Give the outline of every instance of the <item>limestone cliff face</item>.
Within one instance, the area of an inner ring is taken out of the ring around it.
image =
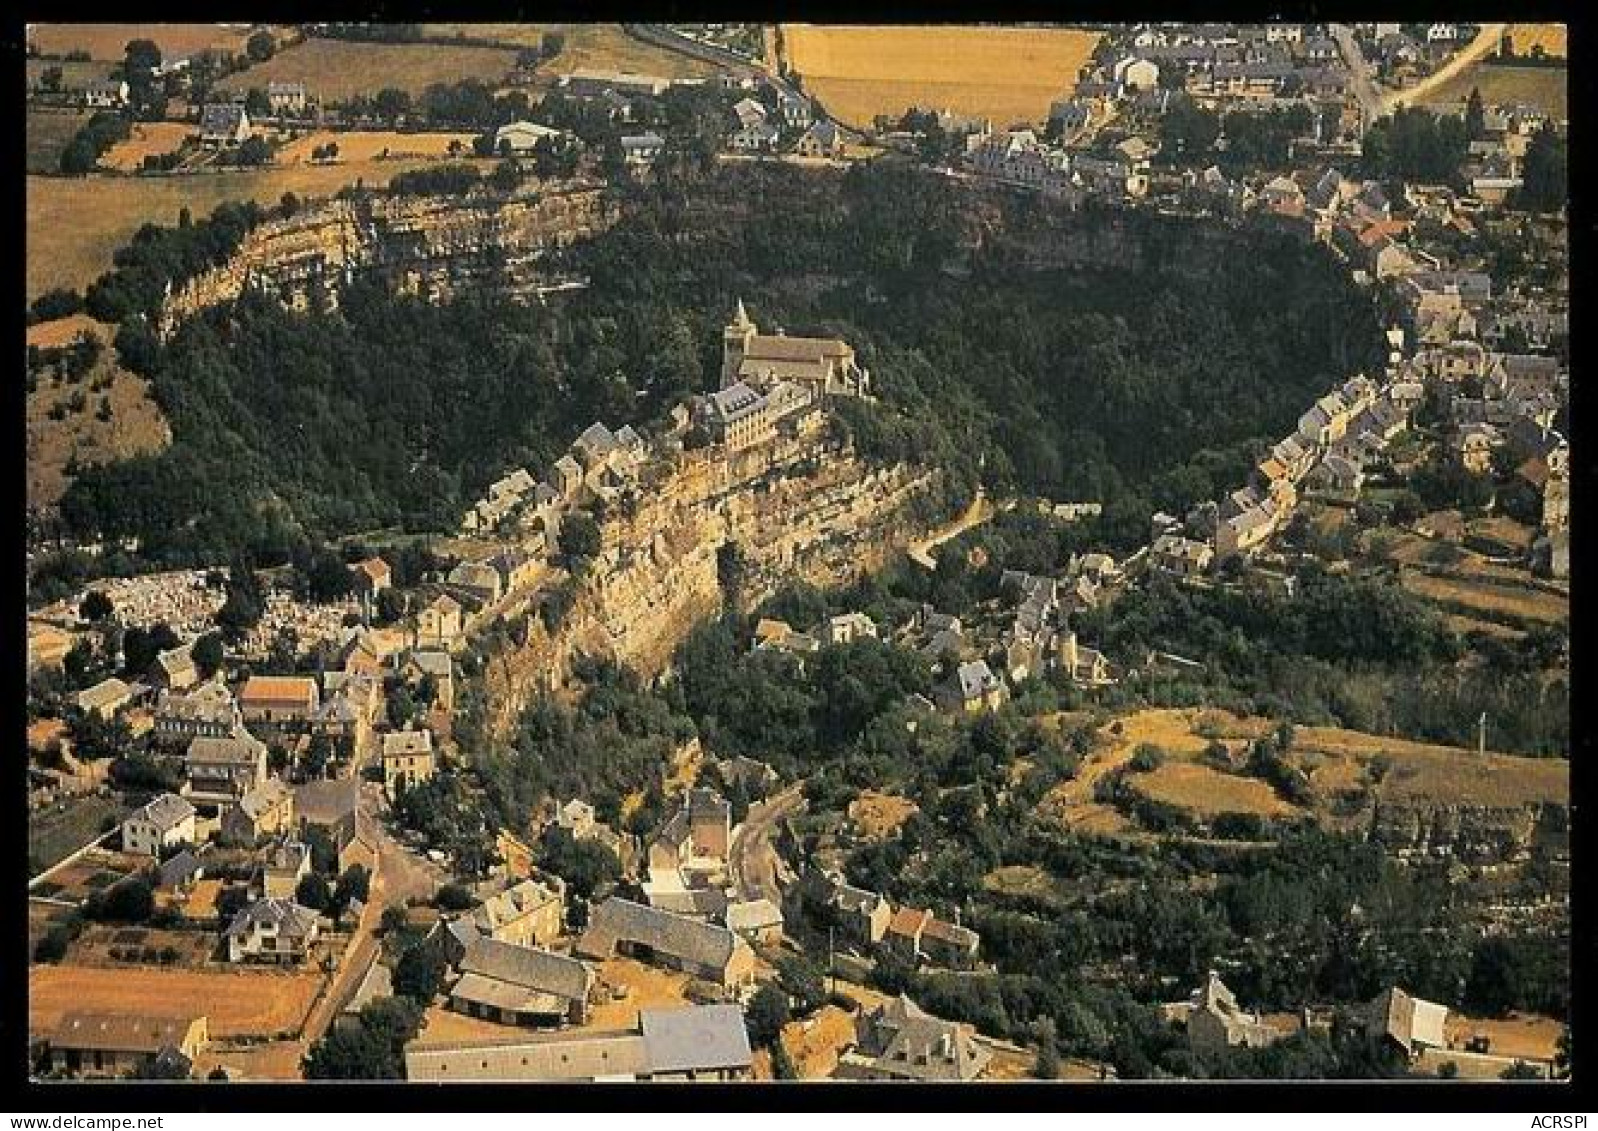
[[[936,473],[920,468],[873,469],[864,464],[847,446],[812,435],[785,439],[728,458],[711,451],[683,451],[651,468],[632,504],[614,508],[602,521],[603,549],[566,618],[553,636],[532,616],[525,643],[510,645],[487,663],[484,689],[489,733],[504,738],[525,706],[540,692],[558,692],[578,656],[602,657],[623,663],[649,677],[662,671],[694,623],[725,608],[727,557],[736,558],[736,603],[747,610],[791,579],[838,585],[878,568],[921,530],[910,504],[933,484]]]
[[[335,307],[341,287],[358,277],[379,277],[401,292],[441,300],[484,281],[522,292],[547,281],[537,269],[544,254],[608,228],[616,219],[615,203],[599,188],[578,188],[506,198],[381,196],[331,201],[253,229],[230,261],[195,278],[165,301],[160,324],[164,334],[198,311],[236,299],[247,290],[260,290],[300,310],[319,303]]]
[[[1399,803],[1383,802],[1374,809],[1370,837],[1398,855],[1449,856],[1474,865],[1519,862],[1534,854],[1569,856],[1569,809],[1565,804],[1545,803],[1497,807],[1432,803],[1417,799]]]

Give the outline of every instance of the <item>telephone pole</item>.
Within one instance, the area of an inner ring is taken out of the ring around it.
[[[1478,755],[1485,755],[1485,737],[1487,721],[1487,714],[1484,710],[1480,716],[1478,722]]]

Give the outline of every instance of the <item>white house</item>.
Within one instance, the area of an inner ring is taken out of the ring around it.
[[[124,852],[154,856],[158,856],[163,848],[194,842],[196,810],[190,802],[176,794],[166,793],[155,798],[126,818],[122,826],[122,844]]]
[[[250,961],[298,962],[306,958],[319,933],[320,925],[316,912],[287,899],[264,898],[241,910],[226,931],[229,960],[235,963]]]
[[[500,127],[494,134],[494,153],[508,152],[513,155],[523,155],[532,153],[540,141],[564,136],[560,130],[529,121],[517,120]]]

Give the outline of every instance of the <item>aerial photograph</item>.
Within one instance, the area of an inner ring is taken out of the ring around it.
[[[1425,1096],[1572,1080],[1568,65],[1564,23],[21,23],[25,60],[26,1017],[12,1069],[43,1102],[113,1081],[188,1081],[205,1098],[234,1082],[385,1081],[413,1096],[429,1085],[712,1081],[965,1085],[1050,1083],[1086,1097],[1125,1081],[1431,1081]]]

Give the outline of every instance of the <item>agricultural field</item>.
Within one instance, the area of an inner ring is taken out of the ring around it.
[[[136,172],[142,168],[145,157],[163,155],[178,149],[187,138],[196,134],[196,127],[185,123],[165,121],[134,123],[129,138],[112,146],[101,159],[100,164],[103,168],[119,172]]]
[[[383,187],[395,174],[430,163],[427,159],[308,164],[203,174],[147,177],[27,178],[26,217],[26,292],[29,300],[52,288],[84,289],[112,265],[112,256],[144,223],[176,224],[181,209],[187,206],[195,219],[204,217],[223,201],[252,199],[263,205],[275,205],[286,191],[305,199],[330,196],[343,187],[360,182],[372,187]]]
[[[914,802],[904,797],[865,790],[848,807],[848,816],[855,824],[861,836],[868,840],[882,840],[893,836],[918,808]]]
[[[1569,600],[1567,596],[1537,588],[1514,580],[1476,577],[1439,576],[1418,571],[1405,570],[1402,577],[1402,585],[1412,592],[1449,609],[1486,619],[1513,618],[1511,622],[1526,621],[1554,624],[1567,622],[1569,617]]]
[[[263,88],[270,82],[301,82],[325,104],[361,95],[373,95],[385,88],[402,89],[416,96],[433,83],[453,83],[472,77],[495,86],[515,68],[515,51],[488,47],[356,42],[331,39],[309,39],[276,53],[271,59],[225,79],[216,85],[222,91]]]
[[[442,132],[352,131],[348,132],[314,131],[290,141],[275,152],[273,161],[279,165],[310,163],[312,150],[331,142],[338,144],[337,162],[348,163],[413,159],[442,159],[456,156],[449,151],[452,143],[459,146],[458,152],[470,155],[474,135],[470,133]]]
[[[102,463],[160,449],[170,441],[170,428],[149,393],[148,383],[117,365],[109,345],[112,329],[84,315],[77,315],[28,328],[28,344],[65,345],[85,331],[98,336],[107,347],[93,370],[75,387],[43,380],[27,400],[26,427],[27,476],[26,487],[30,503],[53,505],[67,488],[69,461],[83,465]],[[85,394],[85,407],[58,420],[49,415],[55,406],[69,401],[79,390]],[[110,405],[109,419],[100,419],[99,408],[103,397]],[[95,392],[92,387],[96,381],[109,381],[109,385]]]
[[[176,58],[209,49],[242,52],[250,31],[249,25],[195,24],[88,23],[84,24],[35,24],[34,39],[41,53],[47,55],[62,55],[75,50],[86,50],[95,61],[120,61],[124,58],[126,44],[133,39],[151,39],[160,49],[164,58]]]
[[[1268,733],[1274,725],[1266,718],[1243,718],[1216,711],[1152,709],[1126,715],[1100,731],[1101,743],[1086,759],[1076,778],[1055,788],[1040,805],[1040,813],[1084,834],[1140,836],[1136,821],[1112,806],[1093,800],[1093,783],[1127,763],[1138,744],[1151,743],[1165,751],[1166,762],[1154,771],[1132,774],[1128,782],[1134,790],[1205,821],[1227,812],[1253,814],[1263,818],[1291,818],[1304,812],[1286,802],[1264,781],[1199,762],[1199,756],[1212,739],[1227,745],[1237,759],[1241,742]],[[1506,807],[1569,800],[1569,769],[1565,761],[1489,753],[1326,727],[1297,727],[1290,759],[1307,773],[1318,798],[1314,816],[1331,824],[1345,824],[1357,814],[1335,819],[1326,807],[1338,793],[1355,793],[1389,803],[1423,801],[1444,805]],[[1038,878],[1019,874],[1019,869],[1001,869],[985,878],[988,889],[1032,895]]]
[[[1567,39],[1567,25],[1560,23],[1544,23],[1540,24],[1510,24],[1505,35],[1517,56],[1529,56],[1539,47],[1547,57],[1568,58]]]
[[[253,1035],[266,1036],[298,1030],[324,978],[315,972],[213,971],[154,968],[140,968],[135,978],[126,969],[63,965],[34,966],[29,973],[29,1029],[35,1034],[50,1031],[67,1011],[78,1010],[157,1016],[192,1009],[205,1011],[213,1039]]]
[[[61,154],[73,137],[89,119],[89,113],[82,111],[30,111],[25,115],[26,171],[29,175],[58,173]]]
[[[104,822],[111,818],[119,820],[128,810],[116,798],[89,795],[65,801],[58,807],[30,815],[28,823],[28,848],[31,874],[50,868],[102,834]]]
[[[1134,775],[1130,780],[1133,788],[1153,800],[1181,808],[1202,820],[1208,820],[1226,813],[1250,814],[1269,819],[1296,816],[1300,810],[1281,799],[1269,785],[1261,780],[1229,774],[1199,763],[1170,762],[1150,772]]]
[[[1071,94],[1082,65],[1090,58],[1100,38],[1100,33],[1062,28],[826,26],[788,23],[782,30],[785,58],[808,92],[820,100],[830,115],[855,128],[868,129],[877,115],[899,116],[914,105],[989,117],[999,126],[1020,122],[1042,123],[1052,103]]]
[[[1427,106],[1442,110],[1458,110],[1464,105],[1472,89],[1478,89],[1486,104],[1530,104],[1560,120],[1568,117],[1568,71],[1565,67],[1500,65],[1488,61],[1468,67],[1429,93],[1424,101]]]
[[[424,32],[431,36],[452,37],[460,35],[519,48],[541,46],[545,34],[557,31],[566,37],[561,54],[539,67],[539,74],[556,76],[589,69],[627,71],[673,79],[707,77],[717,72],[716,68],[699,60],[633,39],[619,24],[541,24],[445,24],[423,24]]]

